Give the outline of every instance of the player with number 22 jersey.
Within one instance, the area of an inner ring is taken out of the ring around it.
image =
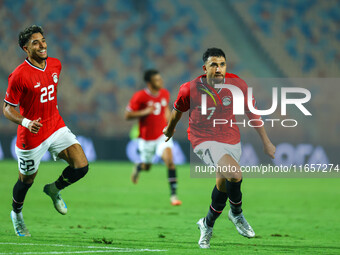
[[[14,70],[9,76],[7,89],[3,107],[3,112],[5,117],[18,125],[15,151],[18,159],[19,177],[13,188],[11,218],[16,236],[31,236],[24,222],[22,211],[25,198],[36,177],[41,159],[48,150],[55,161],[59,157],[69,164],[56,181],[45,185],[43,190],[51,199],[56,210],[64,216],[67,212],[67,207],[61,196],[60,191],[83,178],[88,172],[88,162],[84,152],[76,137],[66,126],[58,111],[57,98],[57,89],[61,67],[60,61],[55,58],[49,58],[47,54],[47,44],[42,27],[32,25],[19,33],[18,44],[27,55],[25,61]],[[19,113],[15,108],[19,105]]]
[[[59,129],[65,126],[65,124],[58,111],[57,98],[57,88],[60,74],[62,67],[60,62],[58,59],[49,57],[46,61],[46,65],[44,69],[41,69],[31,64],[28,58],[9,75],[8,88],[6,93],[5,102],[13,106],[17,106],[20,105],[20,114],[26,118],[33,120],[41,118],[42,127],[40,129],[38,134],[31,133],[28,129],[23,126],[19,125],[17,132],[17,140],[16,144],[19,149],[28,150],[35,148],[38,146],[52,134]]]

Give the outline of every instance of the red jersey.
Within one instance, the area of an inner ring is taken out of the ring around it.
[[[39,68],[30,63],[27,59],[10,74],[8,80],[8,87],[6,93],[5,102],[13,106],[19,106],[21,115],[30,120],[35,120],[41,117],[41,122],[43,125],[37,134],[33,134],[26,128],[20,125],[18,126],[17,133],[17,140],[16,144],[19,149],[29,150],[38,146],[51,135],[56,131],[65,125],[59,113],[57,103],[57,88],[59,77],[61,70],[61,64],[58,59],[49,57],[46,61],[46,64],[44,69]]]
[[[237,122],[233,113],[233,96],[230,90],[226,88],[217,89],[217,91],[206,83],[206,75],[202,75],[191,81],[181,85],[177,98],[174,104],[174,109],[181,112],[189,111],[189,120],[188,137],[194,148],[201,143],[207,141],[215,141],[230,144],[236,144],[240,142],[240,134],[238,126],[235,124],[230,125],[231,121],[233,123]],[[247,91],[248,87],[246,83],[236,75],[231,73],[226,73],[224,84],[230,84],[239,88],[243,93],[245,102],[244,103],[244,109],[249,119],[260,119],[261,117],[250,112],[248,108],[247,99],[248,95]],[[207,114],[202,116],[201,109],[202,100],[201,97],[202,93],[207,95]],[[226,120],[228,124],[214,126],[214,119]],[[253,105],[255,105],[255,100],[253,97]],[[257,125],[259,124],[252,123],[252,125]]]
[[[138,111],[143,109],[149,106],[154,105],[155,109],[152,113],[139,119],[139,137],[145,140],[154,140],[160,137],[164,128],[167,124],[167,120],[165,115],[165,111],[168,106],[170,98],[169,92],[165,89],[161,89],[158,93],[158,95],[152,95],[149,89],[146,88],[135,93],[131,99],[126,109],[128,111]]]

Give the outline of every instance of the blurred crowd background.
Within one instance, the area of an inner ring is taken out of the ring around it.
[[[44,29],[48,45],[48,55],[60,59],[63,66],[58,92],[59,108],[64,120],[74,133],[107,138],[115,138],[128,137],[132,123],[124,121],[123,114],[128,101],[134,92],[145,86],[142,79],[144,70],[151,68],[159,69],[165,81],[166,88],[170,91],[172,103],[175,99],[180,85],[202,74],[202,53],[209,47],[221,47],[227,54],[228,72],[236,73],[244,79],[265,78],[309,78],[316,82],[304,83],[312,92],[312,100],[309,106],[313,114],[312,121],[301,120],[305,124],[291,130],[282,129],[270,130],[278,139],[297,142],[311,142],[338,146],[340,126],[337,79],[325,83],[319,78],[340,78],[340,1],[334,0],[321,1],[315,0],[211,0],[98,0],[94,1],[76,0],[0,0],[0,98],[4,98],[9,74],[27,57],[17,44],[18,33],[26,27],[33,24],[41,25]],[[271,86],[267,83],[257,83],[254,93],[260,109],[271,106]],[[14,136],[16,128],[1,113],[0,122],[0,133],[5,136]],[[177,130],[176,139],[185,139],[187,124],[184,120]]]

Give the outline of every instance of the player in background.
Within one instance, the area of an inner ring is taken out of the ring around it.
[[[182,202],[179,200],[176,194],[177,186],[176,169],[173,160],[172,150],[173,144],[172,140],[165,144],[165,137],[162,132],[170,115],[170,111],[168,106],[170,98],[169,92],[163,88],[163,80],[158,70],[147,70],[144,74],[144,80],[146,83],[147,87],[135,93],[126,108],[125,115],[126,120],[139,119],[139,132],[138,147],[141,158],[141,163],[135,166],[131,178],[133,183],[137,183],[141,171],[146,171],[150,170],[152,164],[152,160],[155,154],[161,157],[168,169],[168,179],[171,192],[170,201],[172,205],[181,205]]]
[[[230,209],[228,217],[233,223],[240,234],[249,238],[254,237],[255,233],[244,217],[242,211],[242,195],[241,190],[242,174],[240,170],[239,162],[241,154],[240,135],[239,128],[235,125],[221,125],[215,128],[213,126],[212,119],[228,119],[228,123],[236,121],[233,111],[233,96],[227,88],[215,89],[215,84],[232,84],[240,88],[247,99],[247,84],[237,76],[231,73],[226,73],[226,60],[224,52],[220,49],[214,48],[209,48],[203,55],[203,69],[205,74],[181,86],[170,117],[168,125],[163,132],[169,139],[173,136],[177,122],[181,119],[182,113],[189,110],[189,127],[188,131],[195,154],[207,164],[215,166],[233,166],[238,170],[224,173],[218,173],[216,177],[216,185],[213,189],[211,198],[212,200],[207,216],[201,219],[197,222],[201,235],[198,243],[201,248],[210,248],[210,241],[214,224],[226,205],[226,202],[229,197]],[[275,147],[271,142],[267,135],[264,126],[255,128],[260,136],[263,143],[265,153],[274,159]],[[201,94],[207,94],[207,108],[210,113],[205,115],[201,114]],[[254,123],[259,121],[261,117],[250,113],[245,99],[245,111],[247,112],[248,118],[253,120],[253,126],[260,126]]]
[[[52,199],[55,209],[63,215],[67,213],[67,208],[60,194],[61,190],[85,176],[88,171],[88,162],[82,148],[74,135],[66,126],[58,111],[57,98],[57,86],[62,66],[59,60],[55,58],[48,57],[47,52],[47,45],[42,28],[33,24],[19,34],[19,46],[27,53],[27,57],[24,62],[15,69],[9,76],[7,89],[3,107],[3,112],[6,118],[19,125],[17,130],[16,153],[18,159],[19,177],[13,189],[13,199],[11,217],[16,235],[21,236],[31,236],[24,222],[22,211],[25,197],[29,189],[32,185],[36,176],[41,159],[48,149],[54,159],[60,158],[65,160],[69,165],[65,168],[60,176],[55,182],[45,185],[43,191]],[[20,113],[15,109],[18,105],[20,109]]]

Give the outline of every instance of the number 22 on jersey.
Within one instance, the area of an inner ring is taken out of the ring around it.
[[[52,101],[54,98],[54,94],[53,96],[54,90],[54,85],[50,85],[47,87],[43,87],[41,90],[40,102],[43,103],[47,103],[45,102]]]

